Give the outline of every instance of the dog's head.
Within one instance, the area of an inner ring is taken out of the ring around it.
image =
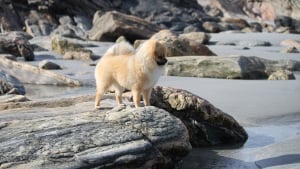
[[[154,39],[151,39],[147,41],[146,40],[145,45],[148,47],[150,54],[149,56],[153,57],[151,59],[155,61],[158,66],[163,66],[169,61],[166,59],[167,55],[167,49],[165,43]]]
[[[137,54],[136,52],[137,57],[141,59],[144,63],[147,62],[147,64],[151,64],[152,66],[152,63],[159,66],[164,66],[167,62],[167,58],[166,60],[167,54],[167,49],[165,43],[163,42],[157,41],[159,40],[149,39],[151,40],[147,40],[142,44],[141,44],[137,50]]]
[[[154,55],[152,55],[156,58],[154,58],[157,64],[157,65],[162,66],[166,64],[168,60],[166,59],[167,55],[167,51],[166,44],[164,42],[160,42],[156,40],[155,39],[153,43],[155,43]]]

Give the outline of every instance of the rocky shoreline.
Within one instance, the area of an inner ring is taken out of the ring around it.
[[[126,106],[117,107],[112,94],[106,94],[103,101],[104,105],[101,110],[93,110],[94,95],[83,88],[95,88],[94,71],[96,63],[111,45],[125,39],[137,47],[146,39],[157,39],[165,42],[168,48],[168,63],[165,76],[208,78],[229,80],[233,79],[250,80],[297,80],[294,71],[300,71],[300,59],[295,57],[300,49],[299,35],[295,34],[289,38],[282,39],[275,44],[272,40],[254,37],[268,33],[300,33],[297,13],[300,9],[294,7],[288,8],[291,14],[282,16],[282,11],[273,9],[274,13],[263,13],[263,8],[277,7],[282,1],[262,2],[238,1],[233,8],[227,5],[227,0],[215,0],[210,3],[206,1],[139,1],[68,1],[31,1],[17,2],[10,0],[1,3],[0,64],[0,168],[153,168],[181,168],[182,161],[191,152],[192,148],[218,146],[240,147],[244,145],[249,135],[242,125],[232,116],[217,108],[206,100],[188,91],[178,88],[156,86],[150,99],[153,106],[135,109],[131,107],[131,102],[126,102]],[[27,93],[27,85],[52,86],[54,91],[46,91],[57,93],[61,87],[83,89],[81,94],[46,97],[42,93],[40,98],[30,98],[31,91]],[[269,51],[275,55],[291,55],[291,58],[270,58],[254,52],[259,50]],[[252,36],[256,40],[246,39],[232,40],[233,37]],[[291,0],[288,5],[299,5],[299,1]],[[217,36],[212,33],[220,33],[221,39],[211,40]],[[131,100],[130,93],[125,97]],[[231,36],[229,40],[224,37]]]

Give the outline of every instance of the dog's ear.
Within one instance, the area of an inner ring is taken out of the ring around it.
[[[162,49],[161,49],[163,52],[163,56],[166,57],[168,56],[169,52],[167,51],[169,51],[167,46],[168,46],[166,42],[161,40],[157,42],[160,44],[160,45]]]

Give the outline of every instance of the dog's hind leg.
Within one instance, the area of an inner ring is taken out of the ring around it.
[[[120,105],[123,103],[122,100],[122,94],[124,90],[124,88],[117,84],[113,84],[113,88],[115,91],[116,100],[119,106]]]
[[[100,107],[100,101],[102,97],[107,90],[109,86],[109,84],[97,84],[96,92],[95,103],[95,109],[99,109]]]

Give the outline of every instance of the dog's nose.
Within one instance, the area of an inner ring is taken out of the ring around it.
[[[166,64],[168,60],[165,58],[158,60],[157,63],[159,66],[165,65]]]

